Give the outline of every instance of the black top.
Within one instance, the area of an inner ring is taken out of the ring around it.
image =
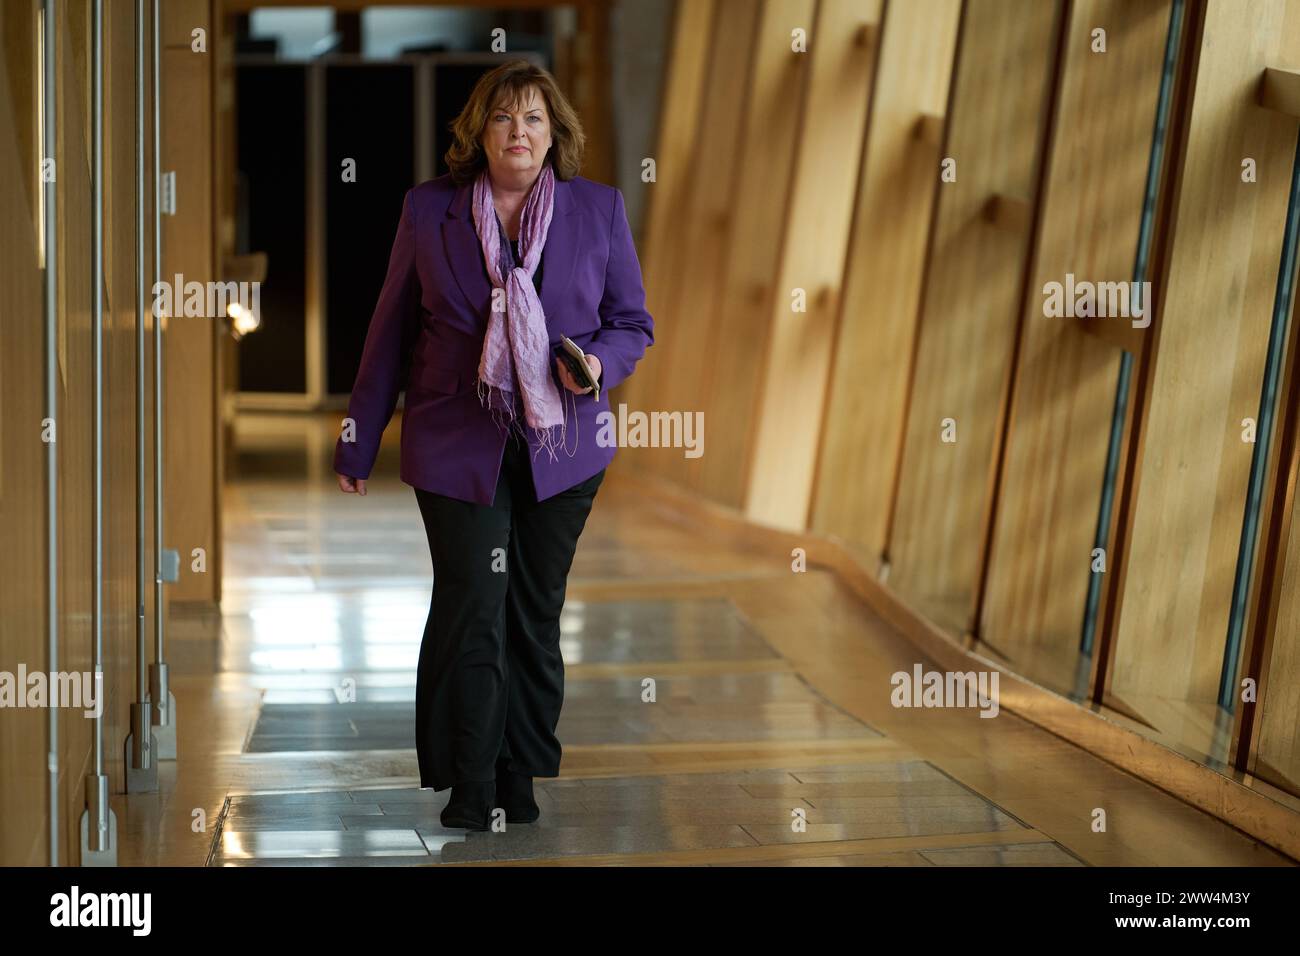
[[[544,264],[544,248],[541,260],[539,260],[537,269],[533,276],[534,285],[540,292],[540,286]],[[513,263],[517,266],[521,264],[518,240],[511,240],[510,245]]]
[[[498,214],[497,219],[504,246],[503,258],[508,255],[510,259],[510,267],[514,268],[521,264],[518,240],[509,240],[506,230]],[[540,286],[545,259],[544,248],[542,256],[539,260],[538,267],[533,276],[534,286],[540,293]]]

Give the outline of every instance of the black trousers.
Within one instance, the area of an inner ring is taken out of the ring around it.
[[[568,575],[579,538],[605,471],[539,503],[532,486],[529,450],[513,433],[508,440],[492,506],[469,503],[415,488],[429,544],[434,576],[432,598],[418,661],[416,700],[416,740],[421,786],[441,790],[459,782],[494,780],[497,759],[507,759],[510,770],[535,777],[558,777],[562,746],[555,734],[563,701],[564,675],[559,624]]]

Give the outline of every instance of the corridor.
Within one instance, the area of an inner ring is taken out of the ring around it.
[[[162,765],[160,794],[115,795],[124,865],[430,865],[473,864],[894,866],[1289,865],[1275,850],[1005,711],[988,721],[971,708],[894,709],[889,676],[919,662],[915,650],[823,569],[792,572],[789,554],[729,544],[639,481],[631,451],[612,468],[578,548],[562,623],[567,695],[558,734],[565,747],[560,778],[536,781],[541,819],[493,833],[442,828],[437,817],[451,791],[419,790],[414,745],[414,671],[433,578],[415,497],[396,477],[398,422],[390,428],[366,497],[339,494],[329,467],[336,424],[331,415],[241,415],[224,493],[224,588],[221,618],[174,618],[170,637],[179,723],[178,761]],[[1097,807],[1107,811],[1107,832],[1091,829]],[[193,832],[199,809],[207,828]]]
[[[0,859],[14,931],[99,929],[194,942],[195,899],[215,905],[221,927],[267,942],[277,927],[297,946],[386,935],[358,911],[470,922],[432,907],[428,866],[462,895],[476,881],[531,880],[509,900],[537,902],[542,926],[578,898],[627,923],[639,907],[656,929],[721,925],[716,866],[775,892],[733,887],[766,933],[796,891],[825,914],[923,939],[993,927],[1000,937],[1081,940],[1090,929],[1284,927],[1300,837],[1300,0],[202,0],[15,0],[0,5],[0,593]],[[544,455],[501,454],[499,425],[510,418]],[[621,881],[667,877],[674,886],[638,892]],[[854,905],[832,906],[820,880],[850,892]]]

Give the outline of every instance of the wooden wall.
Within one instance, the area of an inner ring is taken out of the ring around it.
[[[16,673],[20,663],[39,670],[46,659],[44,613],[45,523],[43,513],[22,490],[44,487],[44,447],[39,436],[43,414],[43,363],[31,359],[42,355],[42,288],[38,240],[38,173],[33,160],[40,153],[36,117],[36,18],[30,9],[21,14],[0,19],[0,128],[13,133],[0,137],[0,243],[7,252],[0,281],[0,527],[4,528],[4,547],[0,551],[0,670]],[[46,712],[14,710],[0,719],[0,749],[6,770],[0,777],[0,817],[14,824],[0,828],[0,864],[13,865],[45,862],[46,775],[44,764]]]
[[[843,539],[870,567],[878,567],[884,549],[907,398],[927,240],[937,188],[940,151],[960,8],[960,0],[920,0],[887,6],[865,152],[859,177],[849,257],[846,264],[832,377],[819,456],[811,528]]]
[[[744,472],[734,466],[748,455],[760,379],[766,320],[771,311],[786,205],[776,201],[791,175],[810,55],[792,50],[793,30],[811,31],[817,7],[815,0],[765,0],[761,3],[720,5],[707,30],[719,46],[720,65],[690,87],[692,99],[680,107],[665,99],[663,153],[675,146],[682,127],[697,114],[699,118],[684,168],[716,185],[715,194],[696,192],[713,212],[692,223],[688,205],[661,182],[653,187],[645,274],[648,308],[655,317],[657,341],[625,388],[629,406],[642,410],[702,410],[705,424],[705,455],[687,460],[680,449],[638,450],[638,466],[704,490],[709,496],[738,507],[744,497]],[[695,382],[679,370],[678,360],[699,371]],[[733,145],[719,153],[714,144],[730,140]],[[679,22],[685,11],[695,6],[678,4]],[[670,89],[677,89],[675,69],[670,74]],[[708,269],[691,260],[707,256]],[[743,197],[766,197],[766,201],[746,201]],[[656,259],[656,242],[665,248]],[[730,114],[741,117],[739,130]]]
[[[1054,67],[1061,5],[1057,3],[1022,4],[1016,0],[968,0],[962,22],[944,157],[956,161],[956,181],[941,183],[922,300],[919,338],[892,529],[887,543],[891,584],[934,621],[961,634],[971,629],[998,446],[1030,248],[1032,215],[1038,196],[1040,155]],[[954,423],[955,431],[944,434],[945,420]]]
[[[689,195],[698,121],[703,105],[703,86],[713,39],[715,0],[700,0],[694,3],[676,3],[656,148],[654,155],[654,178],[650,184],[644,242],[643,282],[646,289],[646,306],[653,316],[664,316],[665,326],[656,323],[656,337],[671,335],[676,317],[668,311],[678,281],[681,253],[681,212]],[[657,393],[662,346],[652,346],[638,366],[638,374],[619,387],[611,401],[612,408],[625,401],[633,408],[642,408],[647,396]]]
[[[745,505],[747,517],[774,526],[798,529],[806,526],[824,398],[831,366],[831,356],[853,205],[843,198],[853,194],[858,175],[880,33],[880,0],[821,0],[809,38],[811,60],[793,176],[789,185],[783,242],[766,329],[759,329],[767,341],[760,368],[760,388],[749,426],[752,434]]]
[[[37,115],[37,3],[13,3],[0,12],[0,223],[5,253],[0,269],[0,521],[5,530],[0,575],[0,671],[48,671],[46,591],[44,396],[43,285],[38,239],[40,142]],[[103,543],[104,746],[111,794],[124,790],[122,754],[136,682],[136,335],[135,3],[131,0],[106,0],[104,7],[104,100]],[[91,4],[59,4],[57,66],[58,318],[58,670],[85,672],[92,667],[93,475],[93,397],[91,245]],[[165,440],[167,444],[165,542],[187,554],[191,542],[208,547],[208,575],[188,575],[188,560],[170,596],[216,601],[219,573],[216,525],[214,326],[201,318],[168,329]],[[188,22],[205,22],[207,0],[167,3],[164,16],[178,18],[167,38],[170,45],[184,26],[185,63],[170,54],[164,65],[164,121],[187,134],[164,137],[164,165],[180,172],[182,214],[164,232],[168,248],[162,270],[206,282],[212,276],[206,243],[212,194],[207,179],[187,179],[189,164],[206,158],[202,101],[188,97],[186,81],[201,85],[212,60],[189,53]],[[47,709],[6,709],[0,717],[0,865],[41,865],[48,861]],[[59,710],[60,864],[77,864],[86,775],[93,772],[93,721],[68,708]],[[146,371],[146,515],[152,510],[152,372]],[[152,652],[153,524],[146,520],[147,641]],[[152,366],[152,320],[146,315],[146,364]],[[147,211],[146,261],[152,257],[151,206]]]
[[[731,232],[731,220],[737,203],[744,200],[736,193],[738,164],[745,161],[741,146],[742,123],[757,23],[749,14],[753,0],[718,0],[711,29],[716,39],[706,66],[699,117],[683,199],[691,214],[680,219],[670,239],[677,256],[670,281],[661,284],[664,313],[689,324],[690,334],[666,334],[652,373],[670,370],[657,384],[669,410],[700,408],[705,375],[712,360],[711,350],[698,344],[711,341],[716,319],[722,266]],[[649,456],[646,463],[650,470],[669,475],[702,459],[685,459],[679,454]]]
[[[219,527],[220,482],[218,464],[221,383],[220,356],[221,322],[210,318],[179,317],[165,322],[164,546],[180,553],[180,577],[168,590],[172,601],[212,608],[220,598],[221,550]],[[188,280],[217,280],[213,121],[216,60],[220,40],[219,19],[212,16],[212,0],[179,0],[167,3],[163,12],[163,44],[162,151],[164,168],[177,174],[177,215],[162,217],[163,277],[169,279],[179,272]],[[192,50],[192,30],[206,31],[207,53]],[[192,571],[194,548],[202,548],[206,554],[206,572]]]
[[[0,100],[0,181],[5,257],[0,266],[0,324],[3,395],[0,442],[6,451],[0,509],[6,544],[0,556],[0,670],[47,671],[44,445],[39,436],[44,411],[43,278],[38,259],[36,163],[41,152],[36,117],[35,4],[16,4],[4,10]],[[59,372],[57,434],[58,463],[60,671],[90,671],[92,658],[93,365],[92,360],[90,69],[92,39],[89,5],[61,5],[57,48],[58,112]],[[115,791],[122,786],[121,746],[125,738],[135,675],[135,176],[133,140],[109,136],[106,117],[104,176],[105,296],[102,342],[103,394],[103,559],[104,735],[110,784]],[[6,771],[0,777],[0,861],[9,866],[47,863],[48,827],[47,710],[7,710],[0,721],[0,751]],[[94,724],[78,709],[59,710],[61,863],[76,863],[85,774],[92,771],[91,746]],[[133,3],[117,0],[106,4],[104,96],[107,116],[135,115]]]
[[[1258,83],[1266,66],[1300,67],[1300,1],[1264,0],[1246,5],[1209,3],[1206,11],[1181,182],[1166,296],[1157,318],[1158,338],[1131,535],[1122,571],[1124,588],[1110,688],[1113,697],[1177,738],[1209,748],[1216,735],[1217,700],[1253,445],[1242,440],[1242,419],[1257,418],[1297,136],[1296,119],[1257,106]],[[1258,181],[1242,182],[1242,160],[1248,156],[1257,162]]]
[[[916,612],[1034,680],[1144,722],[1157,737],[1212,761],[1264,767],[1294,790],[1300,769],[1294,724],[1300,693],[1275,692],[1261,715],[1225,713],[1216,706],[1254,444],[1241,441],[1242,419],[1258,417],[1292,164],[1299,107],[1267,109],[1258,104],[1264,68],[1296,69],[1299,0],[1223,3],[1163,0],[962,0],[843,5],[831,0],[754,5],[751,24],[723,3],[688,62],[696,200],[682,204],[660,189],[654,202],[677,209],[675,243],[652,235],[645,273],[657,326],[656,362],[628,384],[639,408],[706,412],[705,456],[688,462],[668,448],[637,452],[647,469],[762,523],[836,536]],[[1252,564],[1277,570],[1277,595],[1251,602],[1244,659],[1268,661],[1274,689],[1300,686],[1294,522]],[[1131,328],[1132,317],[1081,319],[1046,315],[1044,286],[1052,281],[1132,282],[1141,240],[1157,299],[1151,328]],[[1164,154],[1151,166],[1158,102],[1173,11],[1179,10]],[[1115,457],[1108,458],[1123,353],[1134,370]],[[1295,491],[1280,479],[1271,483],[1264,522],[1289,521]],[[1101,595],[1092,654],[1080,651],[1090,582]],[[790,25],[812,19],[811,58],[788,54]],[[742,125],[718,113],[748,69]],[[1116,465],[1114,513],[1098,528],[1107,460]],[[728,181],[718,144],[734,141],[743,160]],[[1103,572],[1091,569],[1098,531],[1110,545]],[[791,289],[808,292],[808,312],[791,310]],[[1259,181],[1242,182],[1242,159],[1255,159]],[[943,161],[956,161],[955,182],[941,179]],[[681,148],[680,130],[665,128],[664,143]],[[1300,355],[1288,355],[1287,375],[1300,375]]]
[[[702,407],[706,438],[696,486],[711,498],[741,508],[745,492],[745,463],[750,454],[754,408],[759,392],[764,340],[762,332],[777,293],[773,276],[777,270],[787,206],[783,200],[794,162],[801,104],[809,73],[809,56],[792,50],[792,31],[812,25],[816,6],[815,0],[765,0],[760,7],[739,154],[747,158],[735,169],[737,197],[766,197],[763,201],[737,201],[731,214],[731,236],[719,281],[721,289],[712,333],[706,345],[710,360],[704,374]],[[658,401],[660,393],[652,393],[644,402],[647,407],[669,408]],[[672,454],[664,457],[687,468],[685,459]]]
[[[1074,687],[1120,364],[1120,350],[1085,329],[1081,321],[1045,315],[1044,286],[1073,274],[1080,281],[1127,282],[1133,280],[1170,13],[1170,3],[1133,4],[1122,0],[1080,0],[1072,5],[1063,52],[1062,77],[1013,394],[980,637],[1025,674],[1064,692]],[[1094,53],[1092,31],[1100,24],[1107,29],[1107,51]],[[1123,317],[1101,320],[1133,326]]]
[[[1294,793],[1300,792],[1300,641],[1294,638],[1300,631],[1300,524],[1295,513],[1295,501],[1293,496],[1287,514],[1289,532],[1283,539],[1278,607],[1273,622],[1269,652],[1266,658],[1257,720],[1258,750],[1250,769],[1272,783]],[[1295,467],[1292,471],[1292,494],[1295,488]],[[1292,323],[1298,317],[1293,312]]]

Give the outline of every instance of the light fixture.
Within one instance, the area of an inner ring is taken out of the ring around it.
[[[267,255],[264,251],[245,255],[228,256],[224,259],[222,271],[227,281],[242,289],[245,284],[251,284],[256,292],[260,292],[260,283],[264,281],[267,269]],[[232,339],[239,341],[245,335],[258,330],[261,325],[260,294],[255,294],[249,299],[251,307],[238,299],[231,300],[227,305],[225,313]]]
[[[245,335],[256,330],[260,327],[260,316],[236,301],[228,304],[226,313],[231,322],[231,328],[232,334],[237,341]]]

